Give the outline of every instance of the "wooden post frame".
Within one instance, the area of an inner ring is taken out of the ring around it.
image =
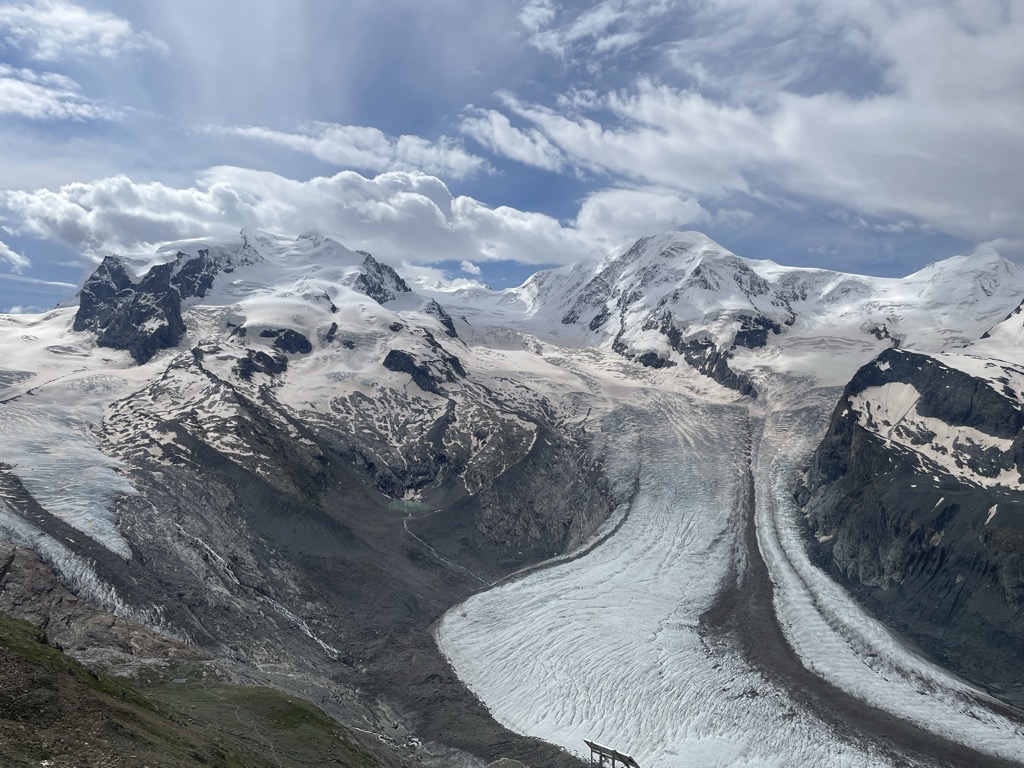
[[[590,765],[608,768],[640,768],[639,764],[630,756],[613,749],[609,748],[588,740],[584,740],[585,744],[590,748],[591,754]]]

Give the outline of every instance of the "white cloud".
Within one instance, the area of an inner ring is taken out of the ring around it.
[[[525,164],[552,171],[560,170],[564,164],[564,156],[538,129],[524,131],[513,126],[507,116],[495,110],[470,108],[470,116],[464,117],[460,127],[461,131],[496,153]]]
[[[0,273],[0,281],[16,282],[21,284],[33,286],[44,286],[50,288],[56,288],[63,291],[74,290],[77,286],[71,283],[60,281],[45,280],[43,279],[30,277],[18,274]]]
[[[276,145],[308,154],[340,167],[373,171],[404,170],[416,170],[461,179],[487,169],[486,160],[466,151],[458,141],[442,136],[436,143],[413,135],[389,136],[377,128],[313,122],[296,133],[281,132],[262,127],[209,127],[210,132],[243,137]]]
[[[399,264],[393,265],[406,281],[416,288],[443,291],[457,291],[462,289],[487,287],[483,283],[475,279],[459,277],[453,278],[444,270],[427,265],[404,261]]]
[[[136,32],[126,20],[107,12],[90,10],[63,0],[36,0],[35,4],[8,5],[0,7],[0,31],[5,39],[26,52],[32,58],[39,60],[55,60],[66,55],[94,56],[112,58],[125,54],[149,50],[167,52],[167,45],[147,32]]]
[[[604,54],[617,52],[635,46],[651,34],[655,23],[674,9],[676,4],[668,0],[603,0],[561,24],[555,24],[557,15],[555,7],[551,3],[540,0],[526,4],[520,16],[520,21],[531,34],[529,40],[536,49],[565,57],[574,52],[578,54],[588,51]]]
[[[97,259],[109,251],[147,251],[164,242],[207,235],[233,237],[242,226],[293,234],[317,229],[352,248],[365,249],[391,261],[428,262],[452,259],[471,261],[509,259],[529,263],[567,263],[580,259],[601,245],[600,238],[563,226],[551,216],[503,207],[491,208],[467,196],[454,197],[440,179],[417,172],[388,172],[369,179],[350,171],[300,182],[272,173],[232,167],[218,167],[206,171],[192,188],[176,188],[157,183],[135,183],[123,175],[94,182],[65,185],[57,190],[7,190],[0,197],[19,233],[60,241]]]
[[[716,210],[713,216],[714,223],[720,226],[728,228],[736,228],[747,224],[754,220],[755,216],[752,212],[742,209],[723,209]]]
[[[483,273],[480,267],[472,262],[467,260],[461,260],[460,268],[464,273],[476,276],[479,276]]]
[[[16,252],[5,243],[0,240],[0,263],[5,263],[9,268],[15,272],[19,272],[30,266],[30,260],[23,255]]]
[[[704,195],[721,195],[736,191],[748,192],[747,170],[772,157],[770,129],[761,118],[749,108],[716,103],[697,93],[681,91],[642,78],[633,93],[612,93],[592,103],[592,108],[615,116],[619,120],[609,124],[571,110],[567,115],[549,108],[507,99],[508,109],[531,123],[571,161],[585,168],[612,174],[631,180]]]
[[[526,134],[534,147],[546,138],[566,164],[610,175],[618,185],[655,186],[707,201],[749,195],[760,200],[844,207],[860,216],[883,220],[879,226],[907,231],[905,223],[971,240],[1024,236],[1024,101],[1024,0],[989,3],[965,2],[895,4],[879,0],[810,4],[800,0],[706,0],[690,11],[685,40],[662,41],[667,54],[661,74],[675,83],[641,74],[630,89],[566,95],[547,103],[505,99],[503,113],[526,124],[526,130],[507,123],[505,142],[492,138],[492,148],[514,158],[515,140]],[[585,41],[581,58],[599,56],[601,41],[618,34],[647,39],[657,33],[665,3],[644,3],[646,14],[623,18],[629,2],[607,0],[569,19],[538,26],[534,44],[559,55]],[[503,125],[499,117],[488,115],[490,125]]]
[[[987,246],[996,250],[1005,256],[1020,259],[1024,256],[1024,237],[1020,238],[999,238],[978,244],[980,246]]]
[[[551,0],[530,0],[523,7],[519,15],[520,22],[529,32],[536,32],[544,27],[548,26],[555,18],[555,10]]]
[[[592,194],[585,199],[576,218],[576,227],[605,242],[622,242],[661,232],[698,227],[712,222],[712,215],[694,199],[668,190],[648,189],[642,190],[620,189],[607,189]]]
[[[115,120],[121,117],[121,111],[97,103],[88,99],[81,94],[78,84],[68,77],[51,73],[41,73],[26,69],[17,69],[0,63],[0,115],[12,115],[35,120]]]

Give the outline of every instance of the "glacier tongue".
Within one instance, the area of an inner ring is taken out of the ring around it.
[[[638,487],[625,523],[606,543],[578,560],[542,571],[476,596],[446,614],[438,629],[438,643],[462,678],[507,728],[555,742],[580,755],[586,737],[633,755],[642,766],[793,765],[878,765],[851,745],[836,743],[823,723],[797,708],[786,692],[741,660],[729,644],[701,632],[701,618],[726,584],[742,551],[743,505],[749,479],[749,420],[745,407],[709,404],[684,395],[647,392],[638,397],[637,407],[626,407],[604,418],[603,429],[621,431],[612,469],[627,476],[638,471]]]
[[[8,465],[27,490],[51,513],[127,560],[132,556],[130,547],[118,528],[112,505],[117,496],[136,494],[134,487],[116,471],[120,463],[101,452],[99,442],[90,430],[99,419],[90,421],[81,409],[50,404],[45,407],[28,406],[7,402],[0,410],[0,434],[4,435],[0,450],[0,463]]]
[[[802,405],[785,407],[754,420],[745,405],[714,404],[680,393],[638,390],[629,403],[605,416],[601,427],[616,437],[609,464],[619,483],[638,481],[626,520],[615,535],[585,555],[476,595],[447,613],[437,628],[437,642],[460,676],[505,727],[558,744],[577,754],[587,755],[582,739],[590,739],[633,755],[644,768],[707,766],[868,766],[917,764],[918,757],[890,754],[854,730],[841,731],[795,697],[776,675],[748,661],[734,635],[708,632],[703,619],[758,553],[748,551],[743,534],[749,514],[756,514],[759,545],[776,588],[776,607],[783,633],[806,667],[855,699],[982,752],[1014,760],[1024,746],[1024,729],[983,706],[990,699],[911,652],[807,560],[788,487],[822,433],[837,392],[825,389]]]

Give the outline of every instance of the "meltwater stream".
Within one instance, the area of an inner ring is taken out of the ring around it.
[[[912,759],[879,752],[871,741],[842,734],[788,694],[787,689],[745,660],[737,643],[702,628],[701,618],[742,571],[745,559],[744,528],[754,482],[759,544],[778,590],[775,603],[787,638],[807,667],[866,702],[935,723],[939,732],[1009,759],[1024,752],[1024,733],[1014,724],[992,714],[961,689],[967,687],[905,651],[805,558],[783,487],[810,449],[820,407],[753,421],[746,406],[714,404],[677,393],[647,391],[606,417],[601,427],[616,437],[608,465],[620,482],[640,481],[626,521],[615,535],[588,554],[478,594],[446,613],[437,630],[438,643],[461,678],[504,726],[586,755],[583,738],[605,743],[634,756],[644,768],[732,766],[871,766],[916,764]]]

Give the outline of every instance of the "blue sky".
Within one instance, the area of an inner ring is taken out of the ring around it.
[[[459,276],[501,287],[518,282],[539,266],[595,258],[644,234],[674,229],[699,229],[745,257],[895,276],[988,242],[1018,261],[1024,252],[1024,0],[850,0],[840,3],[793,0],[602,0],[587,3],[550,0],[431,0],[203,2],[34,0],[0,5],[0,311],[47,308],[69,294],[106,252],[146,252],[170,240],[209,235],[230,237],[246,226],[295,235],[314,228],[353,248],[365,249],[420,280]]]

